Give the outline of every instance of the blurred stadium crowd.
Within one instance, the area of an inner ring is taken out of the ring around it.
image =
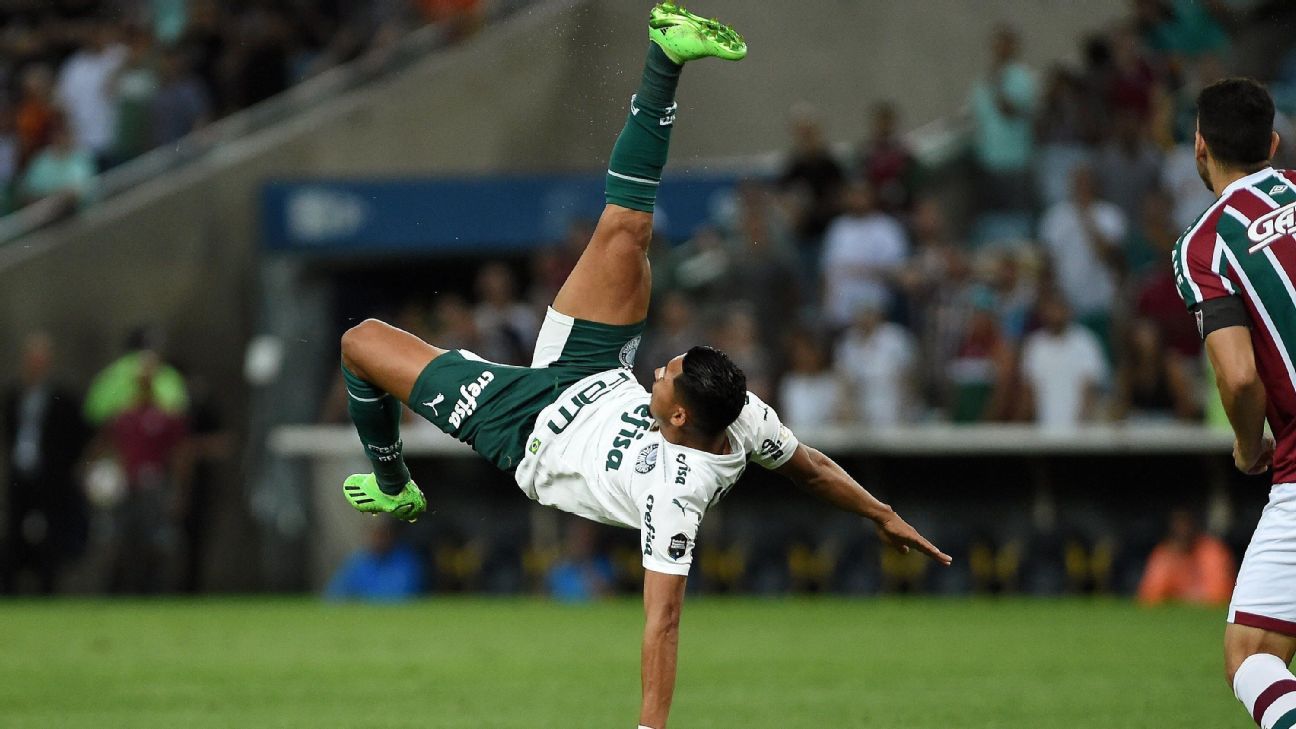
[[[1266,29],[1250,19],[1262,2],[1135,0],[1128,19],[1084,40],[1079,65],[1033,68],[1021,60],[1018,30],[1000,27],[986,50],[984,75],[966,94],[969,143],[962,159],[930,166],[903,133],[904,102],[879,100],[858,139],[832,145],[809,105],[791,109],[789,148],[776,175],[752,175],[714,205],[711,223],[685,241],[658,240],[652,253],[656,304],[638,359],[642,377],[699,341],[721,347],[746,370],[749,389],[775,405],[790,426],[1029,422],[1056,429],[1094,421],[1219,421],[1195,326],[1179,299],[1168,256],[1178,236],[1213,199],[1197,175],[1193,153],[1194,97],[1202,86],[1226,74],[1247,73],[1267,79],[1283,112],[1296,112],[1296,44],[1268,50],[1263,64],[1238,61],[1241,41]],[[466,34],[480,17],[473,0],[389,0],[361,3],[320,0],[58,0],[0,1],[0,187],[9,191],[6,210],[53,194],[73,205],[92,193],[92,176],[343,62],[381,52],[396,36],[424,23],[445,23]],[[103,579],[91,589],[144,591],[198,586],[212,462],[229,456],[231,438],[194,372],[186,379],[165,362],[165,350],[143,334],[88,387],[85,401],[48,380],[53,347],[45,335],[34,335],[26,348],[22,380],[7,393],[3,426],[10,488],[2,589],[27,578],[50,590],[68,556],[88,554]],[[920,560],[877,554],[874,540],[846,522],[816,525],[816,539],[723,540],[699,551],[698,582],[711,590],[1134,592],[1156,533],[1120,552],[1107,541],[1072,542],[1053,533],[1027,543],[967,548],[961,582],[933,586]],[[427,589],[545,590],[574,600],[636,585],[638,560],[598,528],[572,521],[561,540],[529,545],[526,526],[494,525],[501,539],[414,532],[415,548],[401,544],[385,525],[343,568],[328,591],[335,596],[397,597]],[[574,221],[565,241],[524,259],[474,261],[461,289],[391,300],[382,316],[440,347],[469,349],[490,360],[526,365],[544,312],[589,239],[592,221]],[[1227,547],[1179,515],[1142,582],[1148,601],[1177,596],[1217,602],[1233,568]],[[321,400],[321,422],[347,422],[340,378]],[[93,508],[67,490],[84,474]],[[90,466],[75,478],[67,467],[86,451]],[[1296,147],[1285,142],[1276,164],[1290,166]],[[1296,140],[1285,118],[1278,132]],[[1265,12],[1295,12],[1281,2]]]
[[[342,63],[364,57],[380,57],[399,37],[424,24],[444,24],[452,34],[470,34],[480,21],[481,0],[381,0],[359,3],[329,0],[6,0],[0,3],[0,215],[44,198],[55,197],[71,208],[94,195],[94,175],[155,148],[179,143],[188,134],[215,120],[266,99]]]

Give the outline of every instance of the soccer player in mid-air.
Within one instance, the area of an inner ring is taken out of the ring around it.
[[[529,368],[493,364],[465,350],[444,350],[378,321],[368,320],[348,330],[342,338],[342,368],[349,395],[349,411],[374,471],[346,479],[344,496],[361,512],[386,512],[411,522],[427,508],[402,459],[399,425],[401,402],[514,477],[521,488],[534,501],[604,523],[641,530],[646,623],[642,643],[641,726],[664,728],[674,692],[679,622],[686,581],[702,517],[733,487],[749,461],[777,471],[833,505],[873,520],[881,540],[905,553],[915,548],[946,565],[951,561],[890,508],[872,496],[827,456],[797,441],[771,408],[747,391],[745,375],[724,353],[698,345],[657,368],[650,395],[630,373],[647,314],[651,287],[647,257],[655,198],[676,116],[675,89],[684,63],[708,57],[739,61],[747,53],[744,39],[729,27],[664,2],[651,10],[647,61],[625,125],[612,151],[606,178],[606,206],[590,242],[549,309]]]
[[[1288,669],[1296,649],[1296,366],[1296,237],[1296,173],[1270,167],[1280,139],[1273,129],[1274,103],[1265,88],[1251,79],[1233,78],[1207,86],[1198,96],[1197,163],[1202,179],[1219,198],[1179,239],[1172,260],[1181,295],[1194,313],[1215,373],[1220,396],[1235,434],[1234,460],[1238,470],[1257,475],[1272,468],[1273,487],[1241,566],[1229,611],[1224,644],[1227,677],[1238,699],[1263,729],[1289,729],[1296,725],[1296,678]],[[1274,437],[1264,434],[1266,417]]]

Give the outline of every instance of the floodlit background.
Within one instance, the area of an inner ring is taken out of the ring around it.
[[[440,346],[469,348],[494,361],[526,364],[543,311],[579,255],[602,204],[602,172],[641,68],[648,0],[0,0],[0,466],[0,591],[7,594],[289,593],[313,598],[286,603],[325,636],[335,628],[317,602],[434,596],[426,611],[454,619],[474,612],[442,597],[459,593],[522,596],[542,630],[571,629],[562,602],[597,602],[615,652],[612,718],[634,713],[635,604],[642,573],[634,536],[531,505],[511,481],[421,420],[405,423],[406,455],[435,512],[411,526],[355,515],[338,493],[344,475],[369,468],[347,419],[338,368],[338,336],[366,316],[386,319]],[[1206,709],[1244,726],[1219,678],[1215,655],[1234,573],[1268,488],[1231,470],[1230,435],[1193,322],[1177,297],[1169,250],[1212,199],[1197,177],[1192,150],[1196,92],[1226,74],[1266,80],[1279,107],[1279,166],[1293,166],[1296,100],[1296,4],[1280,0],[820,0],[782,3],[698,0],[696,11],[734,23],[752,49],[742,64],[698,63],[685,69],[652,255],[655,295],[639,376],[696,342],[724,348],[803,440],[825,450],[956,559],[951,569],[879,551],[871,530],[754,468],[704,524],[689,588],[718,615],[716,595],[825,596],[825,632],[853,611],[903,623],[915,604],[919,626],[997,619],[1007,640],[1024,611],[1046,626],[1052,613],[1119,644],[1109,625],[1192,626],[1181,662],[1187,693],[1156,693],[1190,720]],[[1047,726],[1007,700],[938,719],[916,710],[904,726]],[[0,650],[9,624],[39,631],[52,609],[73,625],[108,605],[0,602]],[[59,661],[12,657],[36,675],[101,664],[93,628]],[[779,703],[753,713],[795,726],[847,721],[850,691],[840,712],[817,716]],[[687,632],[680,690],[699,727],[740,715],[691,698]],[[755,631],[779,604],[794,636],[802,604],[732,601]],[[437,661],[436,641],[424,636],[401,666]],[[32,725],[68,717],[28,693]],[[247,604],[223,605],[220,630],[238,632]],[[988,596],[1074,596],[1076,601],[1013,600],[1002,614]],[[510,726],[513,718],[472,714],[461,726]],[[572,704],[557,703],[552,726],[575,726]],[[1145,613],[1133,602],[1208,605]],[[483,615],[515,609],[503,601],[482,603]],[[109,710],[92,703],[76,714],[89,721]],[[184,620],[183,602],[156,620]],[[1100,704],[1117,686],[1089,687]],[[554,695],[581,690],[555,679]],[[1051,652],[1041,627],[1037,659]]]

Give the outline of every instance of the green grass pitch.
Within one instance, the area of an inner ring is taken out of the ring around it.
[[[510,728],[633,727],[638,716],[640,605],[634,599],[571,607],[534,600],[440,599],[389,607],[322,604],[311,599],[246,599],[207,600],[6,602],[0,610],[0,727],[132,727],[366,727]],[[685,607],[678,686],[671,727],[875,727],[887,729],[1137,727],[1252,727],[1222,680],[1220,649],[1224,611],[1180,608],[1150,610],[1107,600],[740,599],[692,598]]]

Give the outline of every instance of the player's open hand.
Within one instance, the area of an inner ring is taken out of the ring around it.
[[[952,558],[938,549],[903,519],[893,512],[890,516],[876,523],[876,526],[880,540],[903,554],[907,554],[911,548],[919,550],[944,566],[949,566],[952,562]]]
[[[1235,440],[1233,453],[1235,465],[1242,473],[1249,475],[1257,475],[1268,471],[1272,464],[1275,448],[1275,441],[1271,435],[1265,434],[1260,441],[1258,448],[1243,450],[1240,443]]]

